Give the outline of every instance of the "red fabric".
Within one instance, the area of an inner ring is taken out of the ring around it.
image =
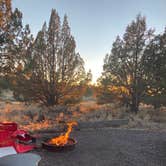
[[[0,123],[0,147],[12,146],[14,145],[14,141],[12,137],[13,132],[17,130],[17,124],[15,123]]]
[[[14,141],[12,137],[10,136],[12,136],[12,132],[4,130],[0,131],[0,147],[14,146],[12,145],[14,145]]]
[[[15,143],[14,148],[15,146],[16,151],[19,153],[24,153],[32,150],[36,147],[33,145],[26,145],[18,143]]]
[[[31,140],[32,138],[28,133],[27,131],[22,130],[18,130],[17,128],[17,124],[15,123],[0,123],[0,147],[4,147],[11,146],[15,147],[16,151],[19,153],[23,153],[31,150],[34,149],[35,146],[33,145],[25,145],[18,142],[21,141],[27,142]]]
[[[15,123],[0,123],[0,130],[14,131],[16,131],[18,127],[19,126]]]
[[[29,141],[33,138],[26,132],[28,131],[22,130],[16,130],[12,135],[13,137],[19,139],[21,141]]]

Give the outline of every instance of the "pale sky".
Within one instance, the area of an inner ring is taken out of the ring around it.
[[[166,0],[13,0],[13,7],[19,8],[23,13],[23,20],[24,24],[30,24],[31,30],[34,35],[40,30],[42,25],[44,21],[48,22],[52,8],[56,9],[60,16],[62,22],[64,14],[67,14],[72,33],[75,38],[77,45],[77,50],[84,59],[85,63],[86,70],[91,69],[93,76],[93,83],[99,77],[102,71],[103,60],[106,53],[110,52],[112,44],[115,39],[116,35],[123,35],[126,27],[136,16],[139,13],[147,17],[147,26],[155,28],[157,33],[163,32],[166,25]]]

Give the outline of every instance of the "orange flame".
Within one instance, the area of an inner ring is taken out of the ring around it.
[[[53,138],[47,143],[52,144],[53,144],[57,146],[63,146],[68,143],[68,141],[70,134],[72,130],[72,128],[75,124],[76,127],[77,123],[78,122],[69,122],[71,123],[67,123],[68,128],[66,133],[57,137]]]

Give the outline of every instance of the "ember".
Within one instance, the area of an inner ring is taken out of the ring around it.
[[[77,125],[77,122],[69,122],[71,123],[67,123],[68,128],[66,133],[57,137],[51,139],[47,142],[50,144],[58,146],[63,146],[68,143],[70,143],[69,139],[70,141],[69,137],[72,130],[72,127],[75,125]]]

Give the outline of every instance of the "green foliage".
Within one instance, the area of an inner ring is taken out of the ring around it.
[[[4,77],[0,77],[0,88],[3,89],[10,89],[11,87],[10,83],[8,79]]]
[[[162,34],[155,36],[152,29],[146,31],[146,22],[145,18],[138,14],[136,20],[132,21],[130,25],[127,26],[126,31],[122,39],[118,36],[112,46],[111,53],[106,55],[104,60],[103,71],[102,77],[99,79],[101,91],[99,96],[99,100],[104,100],[106,101],[113,100],[113,94],[115,99],[116,98],[126,105],[130,106],[131,111],[137,112],[139,108],[139,104],[141,101],[146,102],[152,104],[157,108],[165,103],[164,96],[166,92],[166,31]]]
[[[14,92],[14,96],[19,100],[34,101],[41,102],[47,105],[54,105],[66,100],[66,95],[68,99],[70,93],[71,97],[78,88],[85,81],[86,77],[90,82],[90,72],[87,78],[84,68],[84,62],[80,55],[75,51],[76,45],[74,38],[71,34],[66,14],[62,25],[60,23],[60,19],[56,11],[52,10],[48,28],[45,22],[41,31],[39,31],[35,40],[33,40],[33,36],[31,34],[29,26],[27,25],[23,28],[22,21],[22,13],[16,8],[12,13],[12,9],[8,18],[4,19],[5,15],[0,12],[1,21],[6,20],[0,28],[0,35],[6,40],[2,40],[1,44],[0,53],[1,53],[0,60],[0,74],[7,77],[7,79],[11,81],[12,89]],[[9,28],[4,28],[4,25]]]
[[[90,69],[86,74],[86,76],[85,80],[87,85],[89,85],[92,81],[92,76],[93,78],[92,73]]]
[[[101,91],[103,92],[99,94],[101,95],[97,96],[97,103],[100,104],[104,104],[111,103],[116,100],[116,98],[114,94],[108,91]]]
[[[91,86],[89,86],[86,88],[85,95],[83,96],[88,97],[92,97],[93,95],[93,90]]]
[[[157,94],[153,96],[148,95],[143,97],[142,101],[147,104],[152,105],[153,105],[155,109],[160,108],[162,106],[166,106],[166,95],[164,94],[160,95],[162,94],[158,94],[157,96]]]
[[[60,23],[60,19],[56,11],[52,10],[48,28],[45,22],[43,26],[42,30],[38,32],[37,36],[32,46],[27,49],[24,60],[21,71],[17,72],[16,82],[17,82],[16,88],[17,94],[22,95],[24,99],[29,100],[40,102],[46,105],[55,105],[61,103],[66,101],[66,96],[71,95],[77,90],[77,86],[82,82],[84,73],[85,73],[84,68],[84,62],[80,55],[75,50],[76,46],[74,38],[71,34],[69,24],[68,26],[67,16],[65,15],[62,26]]]
[[[145,98],[144,99],[146,103],[154,105],[155,108],[157,108],[163,105],[165,105],[166,101],[166,95],[165,97],[166,91],[166,31],[162,34],[156,35],[150,42],[147,46],[143,56],[144,62],[144,68],[146,72],[146,82],[147,82]]]
[[[124,89],[122,96],[123,96],[122,100],[128,102],[126,103],[130,105],[132,111],[136,111],[137,113],[140,100],[140,98],[144,91],[144,81],[143,77],[144,71],[142,63],[142,58],[144,50],[146,44],[145,44],[149,39],[150,34],[151,30],[147,31],[146,28],[146,22],[145,18],[140,15],[138,15],[136,19],[137,20],[132,21],[130,25],[127,26],[126,31],[122,39],[118,36],[112,46],[111,54],[107,54],[104,60],[103,71],[104,69],[103,76],[103,81],[108,82],[111,86],[116,86],[121,89]],[[125,91],[127,95],[123,95]]]
[[[66,105],[75,104],[79,103],[82,99],[81,97],[77,98],[76,96],[76,98],[72,97],[73,98],[68,98],[63,101],[63,104]]]
[[[10,18],[7,23],[7,29],[0,29],[0,33],[2,33],[5,39],[1,44],[0,47],[0,53],[1,55],[0,60],[1,74],[6,75],[7,75],[10,77],[19,71],[17,71],[17,66],[21,66],[19,65],[25,66],[26,64],[27,57],[25,56],[30,56],[27,54],[29,48],[32,43],[33,39],[28,25],[27,25],[24,27],[23,28],[22,21],[22,14],[17,8],[10,14]]]
[[[0,0],[0,46],[1,46],[6,42],[9,40],[9,34],[10,34],[9,29],[10,31],[10,24],[12,11],[11,6],[11,0]],[[8,34],[7,32],[8,32],[9,32]]]

